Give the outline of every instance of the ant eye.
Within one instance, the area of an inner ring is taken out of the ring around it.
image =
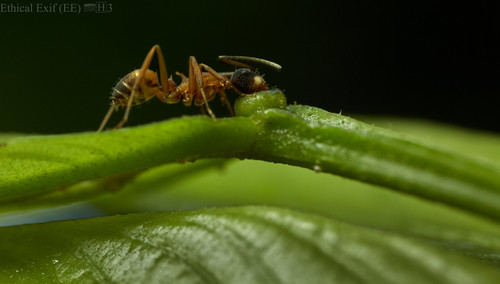
[[[256,72],[246,68],[242,68],[236,70],[231,77],[231,83],[240,91],[245,94],[250,94],[259,91],[268,89],[266,84],[263,78]]]

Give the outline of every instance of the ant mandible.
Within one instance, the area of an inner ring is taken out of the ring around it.
[[[236,70],[232,72],[219,73],[205,64],[198,64],[194,56],[189,57],[189,78],[182,73],[176,72],[182,79],[181,85],[177,85],[168,75],[163,55],[159,45],[154,45],[148,53],[140,69],[134,70],[122,78],[115,86],[111,97],[112,103],[97,132],[101,132],[104,128],[113,112],[120,106],[127,106],[122,120],[113,129],[120,128],[127,122],[131,107],[145,102],[155,97],[168,104],[174,104],[182,101],[187,107],[193,103],[198,106],[202,107],[202,113],[204,105],[211,118],[215,120],[215,116],[208,104],[218,93],[223,104],[227,104],[230,114],[235,116],[224,90],[232,89],[241,95],[249,94],[268,89],[266,82],[254,68],[239,61],[247,61],[266,65],[280,71],[281,65],[259,58],[240,56],[219,56],[220,61],[242,68]],[[155,72],[148,69],[155,53],[159,64],[160,80]],[[207,72],[201,72],[202,68]]]

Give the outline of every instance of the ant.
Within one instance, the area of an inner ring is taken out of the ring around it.
[[[180,72],[175,73],[183,79],[179,86],[168,75],[163,55],[159,45],[154,45],[148,53],[140,69],[135,70],[124,76],[113,89],[111,106],[104,118],[97,132],[102,132],[112,113],[120,106],[127,106],[122,120],[113,129],[121,128],[128,121],[131,106],[141,104],[155,97],[168,104],[174,104],[182,101],[187,107],[193,103],[201,107],[202,113],[205,113],[203,106],[215,122],[215,116],[208,104],[208,102],[214,99],[217,93],[220,94],[221,102],[227,106],[233,117],[234,113],[228,100],[224,90],[231,89],[241,95],[250,94],[268,89],[266,82],[256,69],[239,61],[247,61],[266,65],[279,71],[282,66],[267,60],[243,56],[218,56],[220,61],[242,68],[237,69],[233,72],[219,73],[205,64],[198,64],[194,56],[189,56],[189,78]],[[153,71],[148,69],[155,53],[156,53],[159,66],[159,76]]]

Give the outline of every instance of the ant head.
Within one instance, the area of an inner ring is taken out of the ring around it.
[[[251,94],[259,91],[268,90],[267,84],[266,83],[262,76],[260,76],[257,72],[247,68],[241,68],[236,70],[233,74],[230,79],[231,83],[240,91],[245,94]]]

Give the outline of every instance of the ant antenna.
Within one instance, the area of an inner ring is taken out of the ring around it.
[[[239,61],[242,61],[254,63],[270,67],[271,68],[275,69],[275,71],[280,71],[282,67],[278,64],[264,59],[252,57],[244,56],[219,55],[218,60],[223,62],[229,64],[240,67],[247,68],[254,70],[256,70],[257,69],[241,62]]]

